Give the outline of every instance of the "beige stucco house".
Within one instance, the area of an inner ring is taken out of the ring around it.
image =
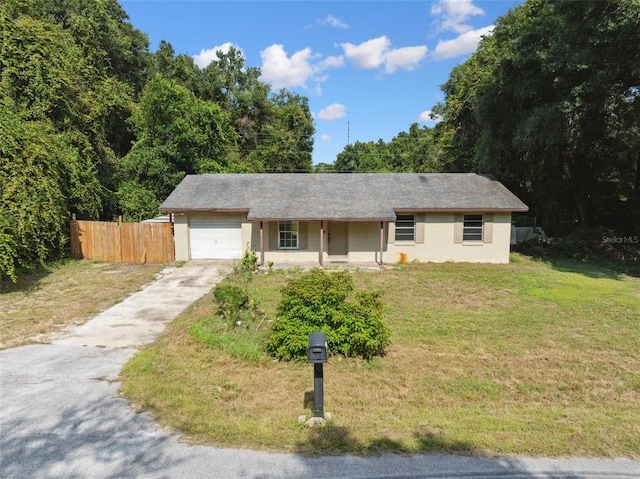
[[[512,212],[527,212],[528,207],[492,176],[473,174],[220,174],[187,176],[161,205],[159,211],[173,215],[176,260],[240,258],[247,249],[257,252],[261,263],[311,262],[323,265],[333,262],[362,262],[393,263],[403,261],[438,262],[475,262],[508,263],[509,257]]]

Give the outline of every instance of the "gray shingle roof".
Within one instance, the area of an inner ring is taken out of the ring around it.
[[[394,220],[397,211],[459,211],[472,212],[527,211],[528,207],[498,181],[490,176],[471,174],[454,174],[372,173],[368,174],[211,174],[186,176],[159,208],[163,212],[213,211],[220,212],[247,211],[249,220],[340,220],[345,221]]]

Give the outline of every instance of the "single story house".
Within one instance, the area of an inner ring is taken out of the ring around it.
[[[375,262],[379,264],[409,261],[430,262],[476,262],[509,263],[512,212],[527,212],[528,207],[491,175],[455,174],[372,173],[368,174],[220,174],[188,175],[159,207],[159,211],[173,215],[176,260],[240,258],[248,248],[258,253],[261,263],[312,262],[322,265],[332,262]]]

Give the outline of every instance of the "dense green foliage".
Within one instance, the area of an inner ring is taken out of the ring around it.
[[[176,55],[169,42],[161,42],[156,53],[151,53],[146,35],[133,27],[117,0],[4,0],[0,8],[0,274],[15,279],[20,267],[61,257],[66,246],[70,215],[75,212],[79,219],[110,220],[122,215],[126,220],[140,220],[157,215],[157,206],[186,174],[205,173],[284,171],[311,171],[314,126],[306,98],[283,90],[272,94],[269,85],[259,82],[260,69],[246,68],[240,52],[232,49],[201,70],[188,55]]]
[[[635,234],[640,228],[640,51],[640,0],[616,0],[608,2],[587,2],[527,0],[496,21],[495,32],[481,41],[477,50],[468,60],[454,68],[442,89],[445,95],[444,102],[433,107],[433,112],[444,120],[431,129],[412,125],[408,133],[400,133],[388,143],[381,141],[348,145],[338,156],[334,166],[339,172],[473,172],[493,174],[529,205],[532,213],[549,234],[562,235],[580,228],[607,227],[626,235]]]
[[[555,2],[543,0],[528,0],[498,20],[493,35],[482,39],[477,52],[467,61],[454,69],[443,89],[446,103],[437,110],[444,115],[443,129],[452,141],[451,164],[446,168],[453,171],[492,172],[531,206],[533,212],[549,232],[560,233],[579,227],[607,226],[629,234],[640,227],[640,105],[640,2],[636,0],[619,0],[608,2]]]
[[[306,360],[309,334],[316,331],[326,332],[329,353],[369,359],[375,355],[381,355],[390,342],[390,331],[382,320],[384,305],[381,299],[382,293],[378,291],[368,292],[357,292],[352,302],[346,301],[354,290],[353,280],[350,273],[346,271],[328,273],[317,268],[297,279],[290,280],[286,286],[282,288],[282,298],[277,309],[277,317],[270,326],[265,344],[268,354],[283,360]]]
[[[438,142],[436,134],[437,129],[425,127],[420,127],[416,122],[410,126],[409,133],[401,132],[388,143],[381,140],[377,142],[357,142],[352,145],[347,145],[343,151],[337,157],[334,167],[336,172],[354,172],[358,173],[373,172],[411,172],[428,173],[441,172],[443,168],[443,161],[444,149]]]
[[[275,93],[260,80],[260,68],[246,66],[241,53],[232,48],[201,70],[188,55],[177,54],[165,40],[151,53],[146,35],[133,27],[117,0],[4,0],[0,6],[0,275],[15,279],[21,267],[59,257],[65,252],[69,217],[74,213],[81,219],[114,219],[120,215],[131,221],[154,216],[160,203],[185,175],[199,173],[312,171],[358,172],[490,172],[524,200],[548,234],[559,235],[580,228],[606,227],[625,237],[640,231],[640,76],[640,0],[615,0],[608,2],[526,0],[497,21],[493,34],[483,39],[474,55],[453,69],[443,88],[444,102],[432,110],[444,120],[431,129],[414,124],[388,142],[358,142],[346,146],[333,165],[312,165],[314,125],[307,98],[284,89]]]

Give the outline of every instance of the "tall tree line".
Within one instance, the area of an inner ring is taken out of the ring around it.
[[[366,142],[357,141],[353,144],[347,145],[343,151],[337,155],[334,165],[334,171],[341,172],[364,173],[369,172],[411,172],[430,173],[442,171],[444,150],[438,141],[437,134],[438,128],[420,127],[416,122],[410,126],[409,132],[401,132],[388,143],[382,140]]]
[[[147,36],[133,27],[117,0],[4,0],[0,7],[0,274],[15,279],[20,267],[61,257],[68,239],[67,224],[72,212],[84,219],[112,219],[122,214],[127,220],[139,220],[156,215],[158,205],[187,173],[211,173],[279,171],[311,171],[314,126],[306,98],[286,90],[272,93],[269,86],[259,81],[260,69],[246,67],[238,50],[231,50],[202,70],[188,56],[176,54],[170,44],[163,41],[155,53],[150,52]]]
[[[608,227],[627,235],[635,235],[640,229],[640,0],[572,1],[528,0],[497,20],[493,34],[482,39],[476,52],[466,61],[453,69],[443,87],[444,101],[432,109],[444,120],[432,128],[411,126],[408,133],[400,133],[388,143],[381,141],[349,144],[338,156],[333,168],[342,172],[384,171],[389,172],[473,172],[493,174],[526,201],[545,229],[552,234],[564,234],[577,228]]]
[[[529,204],[533,212],[551,233],[560,234],[579,228],[607,226],[628,235],[640,230],[640,0],[620,0],[578,2],[568,1],[528,0],[499,19],[492,35],[483,39],[469,60],[453,69],[443,88],[446,101],[436,110],[445,117],[440,131],[449,145],[447,171],[493,172]]]

